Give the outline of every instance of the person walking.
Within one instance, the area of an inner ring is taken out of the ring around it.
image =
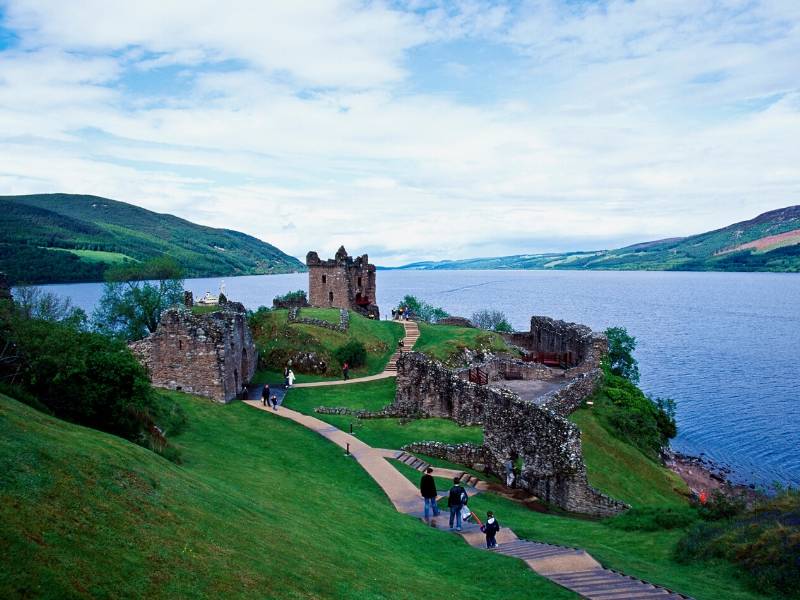
[[[424,502],[424,518],[428,520],[431,511],[434,517],[438,516],[440,511],[436,500],[437,498],[437,491],[435,481],[432,475],[433,469],[428,467],[425,474],[423,474],[420,483],[420,492]]]
[[[278,400],[276,395],[272,395],[270,399],[270,404],[271,402],[274,411],[278,411]]]
[[[288,388],[289,384],[289,375],[290,369],[288,365],[289,364],[287,364],[284,369],[284,374],[283,372],[284,378],[284,388]]]
[[[499,532],[500,528],[498,521],[496,520],[492,511],[487,511],[487,521],[481,528],[485,535],[486,539],[486,545],[487,549],[495,548],[497,544],[495,537],[498,532]]]
[[[454,521],[455,520],[457,532],[462,530],[462,524],[461,509],[467,504],[468,498],[467,491],[459,484],[460,478],[455,476],[454,484],[449,491],[448,498],[448,506],[450,510],[450,516],[449,525],[451,530],[453,529]]]
[[[349,362],[345,361],[342,367],[342,371],[344,380],[347,381],[349,378]]]
[[[287,387],[291,387],[294,383],[295,377],[293,370],[289,369],[287,377]]]
[[[270,398],[270,388],[269,383],[265,384],[263,388],[261,398],[262,396],[262,406],[266,406]]]

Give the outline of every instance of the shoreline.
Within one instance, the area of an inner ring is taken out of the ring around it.
[[[744,499],[748,504],[763,496],[764,492],[758,490],[754,483],[744,484],[730,482],[728,476],[731,472],[729,468],[720,466],[704,456],[694,456],[678,452],[668,447],[664,452],[663,463],[666,467],[681,478],[689,488],[691,496],[698,500],[701,492],[705,492],[710,495],[713,491],[718,490],[726,496]]]

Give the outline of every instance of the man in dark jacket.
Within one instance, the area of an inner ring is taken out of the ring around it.
[[[450,529],[453,529],[454,519],[456,523],[456,530],[461,532],[462,526],[461,509],[467,503],[468,497],[465,489],[459,484],[460,478],[455,476],[453,488],[451,486],[448,497],[448,506],[450,510]]]
[[[427,520],[431,511],[432,511],[434,518],[440,514],[436,500],[437,496],[437,491],[435,481],[432,475],[433,469],[428,467],[420,482],[420,493],[424,500],[424,518]]]
[[[495,537],[498,532],[499,532],[500,528],[498,521],[496,520],[492,511],[487,511],[487,522],[481,528],[485,535],[486,539],[486,544],[488,549],[495,548],[497,544]]]

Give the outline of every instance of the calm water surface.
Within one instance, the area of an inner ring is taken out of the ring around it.
[[[642,389],[651,395],[675,398],[678,404],[679,434],[673,445],[676,449],[693,454],[704,453],[713,460],[731,467],[740,479],[765,484],[778,481],[800,485],[800,371],[797,364],[800,341],[800,276],[788,274],[532,271],[381,271],[378,275],[378,301],[385,315],[408,292],[458,315],[469,316],[478,309],[489,308],[504,311],[515,329],[528,330],[531,315],[545,315],[586,324],[597,330],[620,324],[637,337]],[[269,304],[276,294],[307,287],[307,274],[225,278],[228,297],[243,302],[249,309]],[[101,294],[102,284],[68,284],[43,287],[71,298],[90,313]],[[187,280],[187,286],[197,297],[206,291],[217,292],[220,278]]]

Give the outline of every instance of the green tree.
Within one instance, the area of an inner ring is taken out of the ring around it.
[[[124,263],[108,270],[103,294],[93,316],[93,324],[98,331],[128,340],[140,339],[156,330],[163,310],[182,301],[184,283],[180,266],[173,259],[162,257],[143,263]]]
[[[635,384],[638,383],[640,378],[637,360],[633,357],[633,353],[636,347],[636,338],[630,335],[624,327],[611,327],[606,330],[606,335],[608,339],[609,348],[608,355],[608,362],[612,373],[625,378]]]
[[[443,308],[434,306],[424,301],[419,299],[412,295],[406,295],[401,302],[401,306],[408,308],[411,315],[422,321],[431,323],[435,323],[439,320],[450,316]]]
[[[501,333],[508,333],[514,332],[505,315],[502,311],[484,309],[474,313],[470,319],[473,324],[481,329],[492,330]]]
[[[87,320],[87,314],[80,308],[73,306],[70,297],[61,297],[51,292],[45,292],[34,286],[21,286],[14,291],[14,306],[21,317],[25,319],[39,319],[54,322],[68,322],[80,328],[85,327]]]

